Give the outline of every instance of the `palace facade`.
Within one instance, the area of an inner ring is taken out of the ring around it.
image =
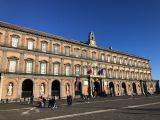
[[[66,98],[67,94],[71,94],[74,97],[79,97],[81,94],[86,95],[90,94],[92,97],[96,92],[96,95],[102,95],[102,93],[109,95],[119,96],[136,94],[139,95],[144,94],[146,91],[152,94],[155,92],[155,83],[151,77],[151,70],[149,60],[138,56],[114,50],[111,48],[103,48],[96,45],[96,40],[93,32],[89,33],[88,41],[85,43],[50,34],[38,31],[31,29],[18,26],[8,23],[0,22],[0,90],[0,99],[17,99],[31,96],[32,94],[36,99],[40,96],[49,97],[54,96],[54,95],[62,99]]]

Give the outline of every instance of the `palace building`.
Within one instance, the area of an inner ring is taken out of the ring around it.
[[[47,97],[56,96],[61,99],[66,98],[68,93],[74,97],[80,97],[81,94],[86,95],[96,95],[98,96],[103,94],[116,96],[131,95],[140,95],[145,94],[146,91],[152,94],[155,92],[156,82],[153,81],[151,77],[151,70],[149,60],[138,56],[114,50],[110,47],[111,48],[103,48],[96,45],[96,40],[93,32],[89,32],[88,41],[85,43],[69,39],[51,34],[11,24],[10,23],[0,22],[0,100],[4,99],[8,99],[13,100],[31,96],[33,95],[35,99],[41,96]]]

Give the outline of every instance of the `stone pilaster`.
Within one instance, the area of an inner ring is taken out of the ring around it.
[[[10,46],[8,45],[9,43],[9,34],[7,30],[5,33],[5,39],[4,37],[5,41],[5,46]]]
[[[75,75],[74,68],[74,60],[72,58],[71,63],[71,75]]]
[[[39,72],[39,57],[40,56],[36,55],[35,62],[35,73],[38,74]]]
[[[49,60],[49,74],[50,74],[54,73],[52,71],[53,66],[52,63],[52,57],[50,55]]]
[[[24,57],[24,53],[22,53],[20,54],[19,65],[18,72],[23,73],[25,72],[25,64]]]
[[[48,81],[48,97],[49,97],[53,96],[51,95],[52,91],[52,82],[50,78]]]
[[[64,73],[65,70],[64,69],[64,60],[65,59],[61,58],[61,62],[60,67],[61,75],[64,75],[65,71]]]
[[[21,98],[22,92],[22,83],[20,79],[18,79],[17,90],[17,98]]]
[[[7,70],[8,63],[7,56],[7,52],[5,51],[4,50],[2,56],[3,56],[2,60],[1,69],[2,72],[6,72]]]
[[[60,96],[62,99],[66,96],[64,96],[64,91],[65,85],[63,84],[63,80],[61,80],[60,87]]]

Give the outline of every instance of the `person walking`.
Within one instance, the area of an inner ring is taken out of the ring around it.
[[[72,105],[72,96],[71,95],[67,95],[67,102],[68,106]]]
[[[58,108],[57,107],[57,105],[55,95],[52,100],[52,109]]]

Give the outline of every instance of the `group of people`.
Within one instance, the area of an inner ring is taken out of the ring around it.
[[[56,96],[54,96],[48,100],[48,108],[53,108],[51,109],[58,108],[56,100]],[[45,97],[40,96],[39,99],[38,103],[38,107],[43,108],[47,107],[46,106],[46,101],[47,101]],[[72,96],[71,95],[67,95],[67,102],[68,106],[72,105]]]

